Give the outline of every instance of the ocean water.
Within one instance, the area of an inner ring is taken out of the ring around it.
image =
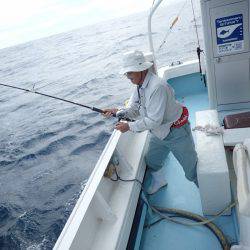
[[[0,249],[52,249],[85,184],[113,130],[116,119],[104,119],[101,115],[80,107],[32,94],[0,86],[0,244]],[[147,21],[147,11],[130,16],[108,21],[79,29],[0,50],[0,83],[31,89],[35,83],[35,90],[100,108],[122,106],[125,100],[129,98],[133,87],[125,77],[119,75],[122,53],[129,50],[140,49],[148,52]],[[196,58],[196,50],[197,44],[193,17],[190,2],[186,3],[178,23],[168,37],[167,42],[156,55],[158,67],[165,66],[177,61],[184,61]],[[153,34],[156,48],[158,48],[172,21],[183,5],[184,2],[161,8],[153,19]],[[201,20],[199,6],[195,4],[200,39],[202,44]]]

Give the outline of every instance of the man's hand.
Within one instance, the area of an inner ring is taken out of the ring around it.
[[[106,109],[102,110],[104,111],[103,115],[106,117],[110,117],[117,113],[118,109],[116,108],[112,108],[110,109]]]
[[[115,129],[116,129],[122,132],[123,133],[127,132],[129,130],[129,126],[128,123],[123,122],[119,122],[115,125]]]

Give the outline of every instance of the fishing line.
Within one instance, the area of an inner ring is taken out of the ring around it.
[[[188,0],[186,0],[182,6],[174,20],[172,22],[163,40],[160,45],[156,51],[158,53],[162,47],[166,42],[168,37],[171,33],[175,25],[178,21],[179,20],[179,16],[180,16],[185,7],[185,4],[186,6]]]

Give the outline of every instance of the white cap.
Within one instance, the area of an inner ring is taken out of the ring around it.
[[[150,68],[153,64],[153,63],[146,61],[146,60],[142,51],[139,51],[138,50],[134,51],[128,52],[123,55],[123,67],[121,71],[119,72],[122,74],[124,74],[128,72],[140,72]]]

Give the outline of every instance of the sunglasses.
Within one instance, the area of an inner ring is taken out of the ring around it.
[[[129,78],[130,77],[132,76],[133,72],[126,72],[124,75]]]

